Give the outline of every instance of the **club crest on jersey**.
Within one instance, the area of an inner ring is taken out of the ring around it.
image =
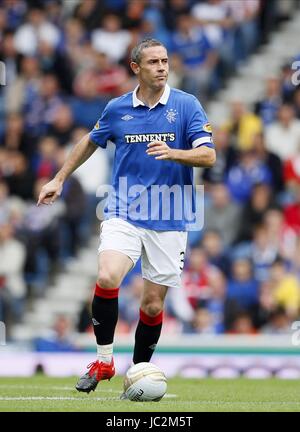
[[[205,132],[212,133],[212,128],[210,123],[206,123],[203,127],[203,129]]]
[[[166,119],[167,119],[170,124],[175,122],[177,118],[178,113],[176,109],[172,109],[172,108],[168,110],[167,110],[165,114]]]

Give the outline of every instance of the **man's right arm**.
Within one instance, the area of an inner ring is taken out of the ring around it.
[[[50,182],[43,186],[40,193],[37,205],[44,204],[52,204],[55,200],[61,193],[64,181],[80,166],[94,153],[98,146],[90,140],[89,134],[87,134],[77,143],[66,160],[62,167],[58,172],[54,178]]]

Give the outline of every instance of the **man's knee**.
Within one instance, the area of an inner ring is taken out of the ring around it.
[[[163,302],[159,301],[153,301],[155,302],[151,302],[142,304],[141,309],[149,316],[153,317],[158,315],[163,309]]]
[[[100,270],[98,274],[97,282],[100,287],[106,289],[115,288],[119,287],[120,283],[121,282],[119,276],[107,269],[100,269]]]

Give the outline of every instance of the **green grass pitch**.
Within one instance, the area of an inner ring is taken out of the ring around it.
[[[35,376],[31,378],[0,378],[0,411],[65,411],[80,412],[84,411],[125,412],[174,412],[227,411],[231,412],[236,411],[243,412],[258,411],[266,412],[291,411],[300,411],[300,381],[294,380],[267,379],[263,380],[237,379],[233,380],[229,379],[195,379],[173,378],[168,380],[168,390],[164,398],[159,402],[132,402],[127,400],[123,401],[119,400],[122,389],[122,377],[116,377],[110,382],[105,381],[99,384],[95,392],[89,394],[79,393],[74,388],[77,378],[55,378],[43,376]]]

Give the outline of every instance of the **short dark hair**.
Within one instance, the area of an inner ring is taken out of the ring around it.
[[[159,41],[153,38],[149,38],[143,40],[136,45],[132,50],[131,55],[131,61],[132,61],[138,64],[140,63],[142,55],[142,51],[146,48],[157,46],[161,46],[165,48],[165,46]]]

